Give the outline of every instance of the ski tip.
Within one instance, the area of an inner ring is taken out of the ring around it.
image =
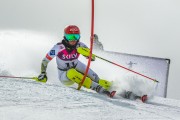
[[[116,91],[112,91],[109,96],[111,98],[113,98],[116,93]]]
[[[141,100],[143,103],[147,101],[148,98],[147,95],[143,95],[141,98]]]

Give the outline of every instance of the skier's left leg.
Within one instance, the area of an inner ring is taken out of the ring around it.
[[[83,83],[83,86],[89,89],[95,90],[96,92],[105,94],[109,96],[109,97],[113,97],[115,93],[115,91],[113,91],[111,92],[105,89],[97,83],[93,81],[88,77],[86,77]],[[72,81],[78,84],[79,84],[81,83],[84,76],[84,75],[73,68],[72,68],[68,70],[67,73],[67,78]]]
[[[109,90],[110,86],[111,88],[112,83],[106,80],[100,79],[98,75],[90,68],[87,75],[91,80],[97,83],[103,87],[104,89]],[[84,74],[86,69],[86,65],[79,61],[78,62],[78,63],[75,69],[79,72],[83,74]]]
[[[73,68],[72,68],[68,70],[66,75],[67,77],[67,78],[76,83],[79,84],[82,82],[83,76],[83,75]],[[86,77],[84,81],[83,86],[89,89],[92,87],[94,86],[91,84],[93,84],[91,79],[88,77]]]
[[[112,84],[113,83],[106,80],[100,79],[99,78],[99,82],[98,82],[101,86],[107,90],[109,90]]]

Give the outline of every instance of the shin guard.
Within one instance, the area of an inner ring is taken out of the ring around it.
[[[100,79],[99,81],[99,85],[103,87],[104,89],[109,90],[112,84],[112,82],[108,82],[110,81]]]
[[[79,84],[81,83],[83,78],[83,74],[82,74],[73,68],[71,70],[70,68],[67,72],[67,78],[76,83]],[[83,86],[89,89],[91,88],[92,80],[88,77],[86,77],[84,81]]]

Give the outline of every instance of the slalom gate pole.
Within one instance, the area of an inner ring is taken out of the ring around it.
[[[84,74],[82,81],[78,86],[77,90],[80,90],[83,84],[88,73],[91,61],[92,55],[93,42],[94,38],[94,0],[90,1],[92,2],[91,5],[92,9],[91,18],[91,30],[90,45],[90,53],[89,57],[88,62],[85,73]]]
[[[122,68],[134,73],[139,75],[148,79],[153,80],[153,81],[158,83],[160,81],[157,81],[157,80],[144,75],[140,73],[127,68],[123,66],[108,60],[103,58],[96,55],[94,56],[96,57],[110,63]]]
[[[9,76],[0,76],[0,78],[13,78],[26,79],[32,79],[36,80],[38,78],[36,77],[21,77]]]

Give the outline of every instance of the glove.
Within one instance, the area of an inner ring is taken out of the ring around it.
[[[48,78],[47,77],[45,72],[43,72],[38,76],[38,80],[36,81],[46,83]]]
[[[93,53],[92,56],[91,61],[95,61],[95,55]],[[90,58],[88,57],[84,56],[88,59]]]

